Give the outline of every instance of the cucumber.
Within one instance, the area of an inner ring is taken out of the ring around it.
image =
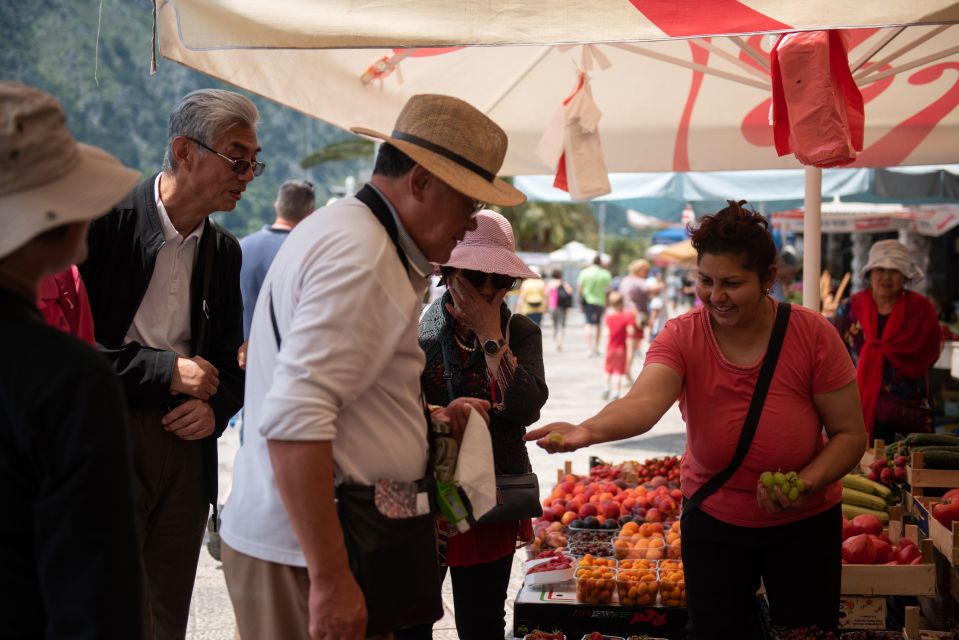
[[[878,511],[884,511],[888,510],[888,505],[884,499],[872,494],[868,494],[858,490],[845,487],[842,488],[842,500],[843,504],[858,506]]]
[[[890,497],[892,493],[891,489],[879,483],[862,476],[854,474],[848,474],[842,478],[842,487],[848,488],[876,495],[886,500]]]
[[[877,517],[881,522],[886,523],[889,521],[890,516],[888,512],[875,510],[851,504],[843,503],[841,506],[842,512],[845,517],[850,520],[859,515],[871,515]]]
[[[923,452],[923,461],[924,467],[929,469],[950,470],[959,470],[959,451],[940,451],[931,450]]]
[[[906,436],[903,442],[906,446],[911,447],[943,445],[952,446],[959,446],[959,437],[947,434],[927,434],[916,433]]]

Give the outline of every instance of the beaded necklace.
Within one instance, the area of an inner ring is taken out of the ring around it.
[[[475,351],[477,347],[475,343],[475,336],[474,339],[474,344],[471,346],[465,343],[454,330],[452,334],[455,341],[460,348],[467,352],[471,352]]]

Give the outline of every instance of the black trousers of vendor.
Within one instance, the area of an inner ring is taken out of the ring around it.
[[[755,597],[761,581],[765,585],[773,626],[817,626],[821,629],[833,631],[838,625],[841,577],[841,508],[837,505],[824,512],[792,524],[761,528],[742,527],[725,523],[697,508],[682,514],[682,546],[688,613],[687,640],[708,640],[756,638],[760,628]]]
[[[165,430],[160,421],[169,410],[165,408],[131,410],[130,415],[131,439],[133,453],[135,484],[134,491],[135,511],[142,547],[142,556],[146,582],[144,637],[150,640],[177,640],[185,638],[193,588],[203,536],[210,508],[207,489],[202,440],[187,441]]]

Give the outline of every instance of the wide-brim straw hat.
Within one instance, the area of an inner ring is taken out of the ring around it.
[[[873,244],[869,252],[868,262],[860,271],[860,276],[863,280],[867,279],[870,271],[875,268],[893,269],[899,271],[909,283],[915,283],[922,279],[924,275],[922,271],[915,263],[907,248],[900,242],[896,240],[883,240]]]
[[[460,269],[468,269],[506,275],[516,278],[540,278],[539,274],[530,269],[516,253],[513,230],[508,220],[500,214],[490,210],[482,210],[476,216],[477,229],[467,232],[453,250],[449,259],[443,266]]]
[[[410,98],[397,118],[393,132],[388,134],[361,127],[351,127],[354,133],[382,140],[396,147],[452,188],[476,201],[501,206],[514,206],[526,201],[526,195],[496,176],[502,165],[508,145],[506,133],[490,119],[468,103],[450,96],[431,94],[420,94]]]
[[[140,178],[140,173],[124,166],[113,156],[99,148],[75,142],[66,125],[66,115],[57,100],[44,92],[20,83],[3,81],[0,85],[0,239],[0,258],[5,257],[38,235],[57,226],[96,218],[107,212],[135,187]]]

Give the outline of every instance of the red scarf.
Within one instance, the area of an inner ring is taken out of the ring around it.
[[[937,315],[931,303],[922,295],[906,290],[894,303],[883,331],[882,339],[877,339],[879,313],[870,290],[852,295],[851,305],[865,338],[859,358],[857,376],[863,414],[867,431],[871,435],[873,431],[876,406],[881,388],[884,364],[888,361],[905,376],[911,378],[924,378],[939,356],[942,347],[940,330]]]

